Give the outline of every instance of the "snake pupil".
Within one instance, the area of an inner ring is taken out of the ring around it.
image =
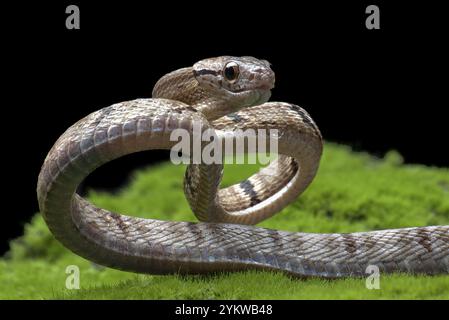
[[[234,80],[238,77],[239,71],[238,65],[234,62],[230,62],[225,66],[224,73],[225,78],[230,81]]]

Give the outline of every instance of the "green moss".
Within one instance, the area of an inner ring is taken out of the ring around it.
[[[318,279],[298,280],[279,273],[261,272],[248,272],[201,277],[195,276],[145,276],[99,267],[73,254],[62,246],[52,237],[40,215],[36,215],[26,228],[24,236],[11,243],[11,250],[0,262],[0,299],[22,298],[33,299],[73,298],[78,299],[156,299],[160,298],[203,299],[304,299],[312,298],[335,299],[408,299],[449,298],[449,275],[434,277],[402,275],[381,276],[381,290],[369,290],[365,288],[365,279],[347,279],[328,281]],[[378,159],[364,153],[355,153],[346,147],[327,143],[318,175],[306,192],[293,204],[274,217],[260,224],[265,227],[293,231],[316,232],[349,232],[390,228],[445,224],[449,223],[449,170],[418,165],[403,165],[402,157],[395,151],[388,152],[384,159]],[[104,192],[90,191],[88,197],[96,205],[112,210],[138,216],[172,220],[195,221],[183,194],[182,181],[185,168],[168,163],[136,172],[129,186],[114,194]],[[226,165],[223,185],[234,183],[248,176],[257,170],[258,165]],[[80,290],[65,290],[66,272],[67,265],[77,265],[80,269]]]

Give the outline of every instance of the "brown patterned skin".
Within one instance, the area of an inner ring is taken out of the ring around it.
[[[272,230],[249,226],[271,216],[293,201],[310,184],[316,173],[322,151],[321,135],[315,123],[303,109],[295,105],[278,102],[267,102],[274,83],[274,74],[266,61],[248,57],[219,57],[200,61],[191,68],[180,69],[161,78],[154,88],[152,99],[140,99],[119,103],[95,112],[77,122],[59,138],[45,159],[38,179],[37,192],[40,209],[48,226],[57,239],[74,252],[99,264],[127,271],[158,274],[185,273],[204,273],[252,269],[279,270],[302,277],[314,276],[330,277],[364,276],[367,265],[377,265],[381,272],[402,272],[436,274],[449,272],[449,226],[435,226],[345,234],[315,234]],[[230,134],[239,128],[274,128],[279,130],[279,171],[275,175],[265,169],[239,184],[223,189],[218,187],[221,180],[222,166],[197,164],[187,166],[185,184],[185,192],[192,210],[202,222],[198,223],[163,221],[125,216],[95,207],[76,193],[77,187],[90,172],[107,162],[129,153],[153,149],[170,149],[176,142],[169,141],[170,133],[178,127],[191,132],[193,122],[199,122],[206,128],[214,128],[218,135]],[[238,80],[226,81],[224,69],[229,62],[240,67]]]

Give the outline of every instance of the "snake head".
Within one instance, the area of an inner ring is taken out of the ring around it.
[[[220,96],[225,99],[230,103],[244,107],[261,104],[267,101],[271,95],[271,90],[274,86],[275,80],[275,74],[271,69],[268,61],[262,60],[247,56],[243,57],[221,56],[202,60],[193,65],[193,73],[201,88],[215,96]]]

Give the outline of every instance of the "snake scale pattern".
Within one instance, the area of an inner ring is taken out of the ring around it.
[[[319,129],[305,110],[290,103],[268,102],[276,78],[268,62],[250,57],[236,57],[224,56],[199,61],[191,67],[180,69],[164,76],[155,85],[152,99],[139,99],[115,104],[92,113],[71,126],[57,141],[46,157],[38,179],[37,192],[40,209],[50,230],[60,242],[75,253],[99,264],[127,271],[157,274],[187,273],[191,274],[236,271],[249,269],[278,270],[301,277],[313,276],[331,278],[357,276],[365,276],[366,266],[375,265],[384,273],[399,272],[435,274],[449,273],[449,226],[433,226],[343,234],[321,234],[280,231],[251,226],[273,215],[293,201],[306,189],[316,174],[322,152],[322,139]],[[177,128],[183,128],[192,134],[193,122],[201,123],[203,128],[212,128],[219,135],[232,135],[236,129],[277,129],[279,157],[268,166],[241,183],[225,188],[219,188],[224,166],[218,164],[208,165],[200,163],[188,165],[184,183],[184,191],[191,209],[201,222],[197,223],[153,220],[122,215],[95,207],[76,193],[77,188],[87,175],[103,164],[119,157],[135,152],[154,149],[171,149],[176,142],[170,141],[170,133]],[[274,175],[267,171],[274,165],[279,166],[278,174]]]

